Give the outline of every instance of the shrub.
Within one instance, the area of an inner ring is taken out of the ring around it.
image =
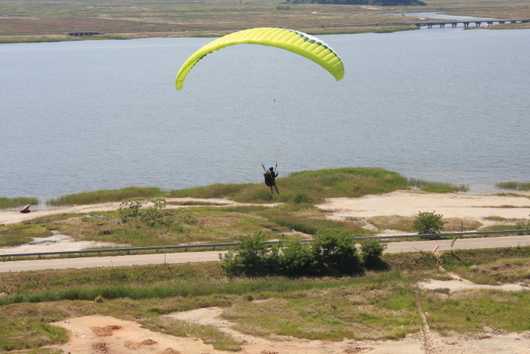
[[[166,206],[166,202],[165,199],[159,198],[130,198],[123,201],[119,210],[121,214],[122,221],[126,222],[131,219],[138,218],[149,227],[161,226],[165,226],[169,227],[173,224],[174,220],[171,216],[167,215],[163,210]],[[142,207],[148,203],[152,203],[152,206],[142,210]]]
[[[328,230],[322,232],[318,232],[311,244],[311,250],[314,258],[315,270],[316,274],[320,275],[343,274],[354,274],[362,272],[361,263],[357,251],[355,240],[355,236],[351,233],[346,231]]]
[[[414,219],[413,223],[412,228],[418,232],[418,234],[435,234],[439,233],[443,230],[445,222],[441,220],[443,216],[440,214],[436,214],[433,212],[419,212],[418,216]]]
[[[234,251],[230,251],[220,258],[224,261],[223,268],[229,275],[238,275],[257,276],[266,275],[268,272],[267,261],[268,261],[266,256],[270,249],[266,242],[266,237],[262,232],[258,232],[253,235],[249,235],[238,237],[239,242]]]
[[[229,275],[234,276],[244,275],[251,276],[279,275],[294,276],[337,275],[362,273],[362,268],[355,243],[355,237],[350,233],[346,231],[329,230],[324,232],[319,232],[312,243],[306,244],[301,242],[299,237],[283,237],[280,243],[271,246],[267,243],[265,235],[260,232],[238,238],[239,242],[235,249],[222,256],[223,268]]]
[[[387,247],[387,245],[381,242],[380,238],[370,238],[361,241],[361,256],[364,267],[368,269],[387,269],[388,267],[386,263],[381,259],[382,254]]]
[[[291,276],[310,275],[315,266],[315,261],[310,249],[309,245],[301,242],[301,238],[297,236],[283,236],[280,241],[280,243],[272,248],[271,257],[271,264],[274,264],[274,268],[277,273],[281,275]]]
[[[142,207],[148,200],[147,198],[129,198],[124,200],[121,204],[121,208],[119,210],[122,216],[122,220],[126,220],[130,218],[134,218],[140,216],[140,210]]]
[[[150,227],[163,226],[168,227],[172,225],[174,221],[174,219],[171,215],[167,215],[163,210],[153,207],[149,207],[142,211],[140,218],[143,223]]]
[[[177,209],[175,212],[176,218],[178,221],[187,224],[192,225],[197,223],[197,220],[188,209]]]

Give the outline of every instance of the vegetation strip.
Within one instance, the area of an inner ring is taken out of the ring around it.
[[[160,315],[206,307],[218,307],[229,308],[222,317],[237,324],[235,329],[253,335],[283,334],[305,339],[338,340],[345,338],[356,340],[398,339],[421,330],[422,322],[417,303],[419,301],[432,331],[444,333],[455,331],[469,336],[482,332],[485,325],[504,331],[521,331],[530,330],[526,315],[530,310],[530,292],[468,291],[454,295],[444,291],[418,291],[415,284],[427,278],[446,279],[447,275],[438,269],[439,264],[465,278],[474,277],[474,281],[493,283],[509,281],[529,283],[530,247],[518,247],[509,249],[469,250],[446,252],[437,259],[432,253],[408,253],[383,255],[382,260],[389,265],[388,270],[367,272],[364,276],[291,278],[285,277],[226,277],[221,262],[201,264],[124,267],[83,270],[67,270],[9,273],[0,274],[0,317],[0,350],[37,349],[46,344],[63,343],[67,340],[67,332],[48,323],[73,317],[98,314],[139,322],[146,328],[172,335],[198,337],[220,349],[234,351],[240,350],[242,343],[212,328],[164,318]],[[31,331],[34,336],[24,336]]]
[[[145,251],[151,251],[183,249],[206,249],[210,248],[217,249],[231,248],[240,244],[235,242],[233,243],[203,244],[162,246],[127,248],[116,248],[70,251],[46,252],[28,253],[0,254],[0,258],[31,257],[41,257],[57,255],[68,255],[97,253],[105,255],[109,253],[124,253],[128,254],[132,252]],[[522,234],[530,233],[530,229],[522,229],[518,230],[507,230],[495,231],[473,232],[446,233],[430,234],[415,234],[401,235],[383,236],[361,237],[356,237],[355,240],[358,241],[377,239],[383,240],[404,238],[405,239],[427,238],[432,239],[432,238],[441,239],[452,236],[492,235],[499,235],[515,233]],[[266,244],[277,244],[281,241],[267,241]],[[313,240],[300,240],[300,242],[310,242]]]

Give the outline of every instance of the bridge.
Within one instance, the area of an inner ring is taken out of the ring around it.
[[[100,32],[96,31],[74,31],[72,32],[68,32],[67,35],[72,36],[78,37],[79,36],[89,36],[102,34]]]
[[[434,26],[438,26],[443,29],[446,25],[450,25],[454,28],[461,24],[466,28],[470,26],[470,24],[475,24],[475,27],[481,27],[484,23],[490,26],[496,23],[500,24],[511,23],[529,23],[530,19],[490,19],[486,20],[468,20],[464,21],[450,20],[430,20],[422,21],[406,22],[410,25],[414,25],[418,27],[426,26],[431,29]]]

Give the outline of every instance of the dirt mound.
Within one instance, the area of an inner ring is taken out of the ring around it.
[[[128,340],[124,342],[125,347],[132,350],[137,350],[142,346],[151,346],[157,344],[157,342],[151,339],[147,339],[140,342],[139,342]]]
[[[168,348],[163,351],[158,354],[182,354],[182,353],[171,348]]]
[[[111,336],[113,335],[113,331],[121,329],[121,327],[120,326],[112,325],[108,325],[110,326],[102,327],[90,327],[91,330],[99,337],[104,337]]]

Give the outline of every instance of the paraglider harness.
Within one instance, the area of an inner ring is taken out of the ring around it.
[[[267,170],[263,164],[262,166],[265,172],[265,174],[264,172],[265,183],[267,186],[272,187],[275,185],[275,179],[278,175],[278,173],[273,170]],[[277,169],[277,164],[276,167]]]

